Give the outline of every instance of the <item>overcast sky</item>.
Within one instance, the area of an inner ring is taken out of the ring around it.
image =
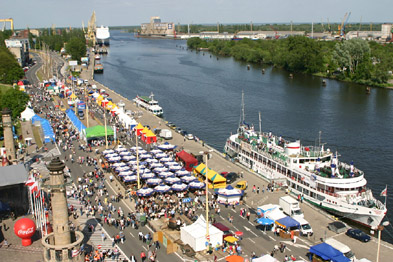
[[[185,24],[191,23],[195,24],[236,23],[285,23],[292,21],[295,23],[308,22],[320,23],[322,19],[325,24],[328,18],[331,22],[340,22],[346,12],[352,12],[349,23],[370,22],[379,23],[381,22],[393,22],[393,0],[264,0],[144,0],[140,1],[132,0],[0,0],[0,18],[14,18],[15,28],[24,28],[49,27],[53,24],[59,27],[81,27],[82,20],[86,26],[93,11],[96,10],[97,25],[117,26],[138,25],[149,21],[151,16],[160,16],[163,22],[171,22]],[[0,23],[0,28],[4,26]]]

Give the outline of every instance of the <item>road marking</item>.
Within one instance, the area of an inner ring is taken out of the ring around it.
[[[236,213],[236,210],[232,209],[230,210],[235,213]]]
[[[258,235],[252,231],[252,230],[245,226],[244,225],[245,230],[250,232],[251,233],[255,236],[258,237]]]
[[[305,261],[308,261],[306,259],[301,256],[299,256],[299,258]]]
[[[130,235],[133,235],[131,236],[135,238],[135,237],[130,231]]]
[[[274,241],[278,241],[277,240],[269,235],[269,238]]]
[[[249,240],[255,244],[256,242],[251,239],[247,239]]]
[[[249,224],[253,226],[255,225],[251,222],[249,221],[248,221]]]
[[[287,250],[291,252],[291,249],[287,247],[286,248]]]
[[[147,252],[147,248],[145,246],[141,246],[146,250]]]
[[[150,231],[154,233],[154,232],[146,223],[146,229],[147,227]]]
[[[244,204],[249,208],[251,208],[248,204]]]
[[[237,232],[238,231],[240,230],[234,226],[233,225],[234,230],[235,228]]]

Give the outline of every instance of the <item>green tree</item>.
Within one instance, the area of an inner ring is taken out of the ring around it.
[[[24,92],[20,91],[16,89],[12,88],[3,94],[0,98],[0,108],[9,108],[12,112],[12,118],[15,119],[19,117],[21,113],[25,110],[26,105],[29,100],[29,95]]]
[[[0,47],[0,83],[8,84],[12,84],[13,82],[18,80],[22,78],[24,76],[24,72],[23,70],[18,63],[14,55],[5,47]]]
[[[71,55],[74,60],[80,61],[81,57],[85,56],[86,52],[86,46],[85,42],[81,39],[76,37],[72,37],[66,45],[65,48],[67,53]]]

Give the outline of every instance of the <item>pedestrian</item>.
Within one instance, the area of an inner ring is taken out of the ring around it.
[[[102,242],[104,242],[106,240],[106,236],[105,233],[101,233]]]
[[[7,248],[8,250],[9,245],[7,239],[4,239],[3,242],[3,246]]]
[[[259,185],[257,189],[257,194],[259,194],[260,190],[260,189]]]
[[[155,246],[156,250],[160,249],[160,244],[158,240],[155,242]]]
[[[247,219],[249,222],[250,218],[250,214],[251,215],[250,211],[248,211],[246,217],[247,215]]]
[[[146,258],[146,255],[143,250],[140,255],[142,262],[144,262]]]
[[[252,192],[255,193],[256,191],[256,187],[257,186],[253,185]]]
[[[130,261],[133,262],[137,262],[136,258],[134,254],[133,253],[130,257]]]

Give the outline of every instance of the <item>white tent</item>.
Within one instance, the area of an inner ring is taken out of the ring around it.
[[[251,262],[278,262],[280,261],[276,259],[268,254],[265,255],[251,260],[253,261]]]
[[[134,119],[123,112],[120,112],[118,115],[119,121],[122,122],[122,123],[127,129],[132,128],[137,125],[137,123]]]
[[[206,222],[202,215],[200,216],[195,223],[185,227],[181,227],[181,239],[183,243],[191,246],[195,252],[201,251],[206,249]],[[214,248],[217,244],[221,245],[223,241],[223,232],[217,228],[209,224],[209,230],[210,242]]]
[[[32,109],[28,107],[26,107],[26,109],[21,113],[21,117],[22,121],[30,121],[35,114],[33,109]]]

